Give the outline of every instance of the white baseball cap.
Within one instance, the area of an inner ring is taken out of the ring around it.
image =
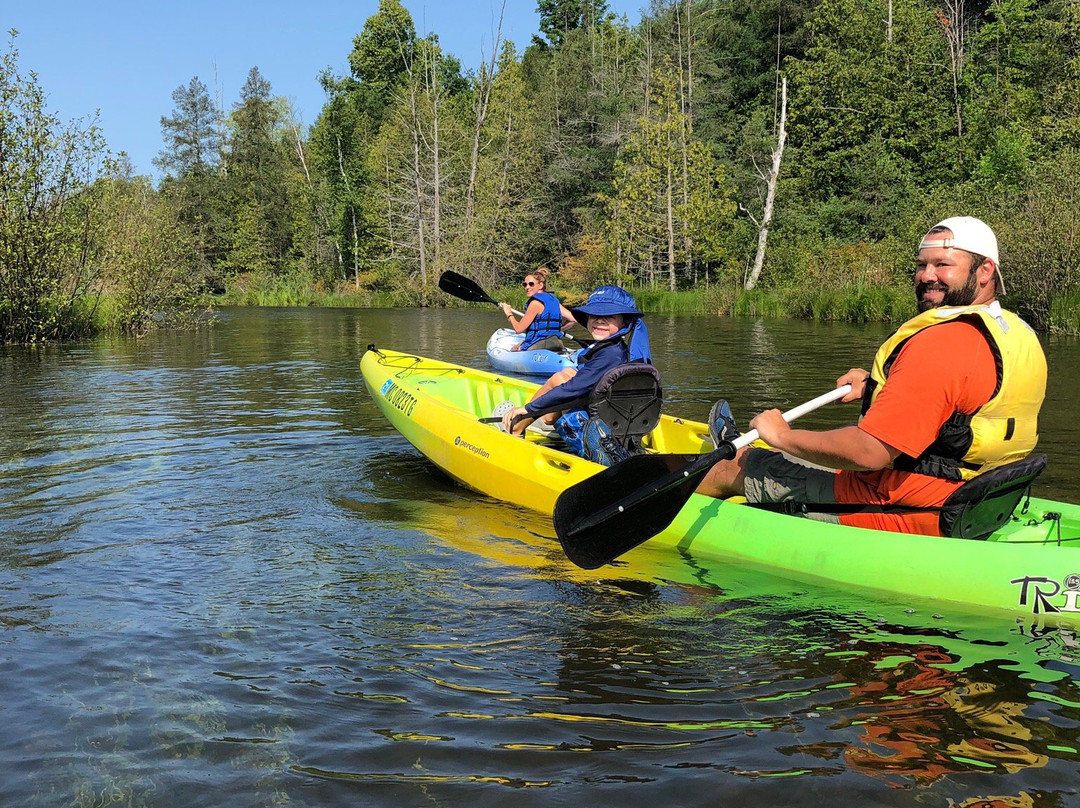
[[[992,229],[980,219],[968,216],[946,218],[930,229],[947,228],[953,233],[952,238],[929,238],[932,234],[928,231],[919,246],[919,251],[926,248],[949,247],[960,249],[983,256],[994,262],[997,288],[997,294],[1005,294],[1005,286],[1001,272],[997,239]],[[940,235],[934,232],[934,236]]]

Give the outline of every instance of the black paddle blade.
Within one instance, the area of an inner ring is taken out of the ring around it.
[[[450,295],[469,302],[489,303],[498,305],[497,301],[492,298],[476,283],[470,279],[453,271],[446,271],[441,274],[438,284],[440,289]]]
[[[585,569],[594,569],[608,563],[661,532],[673,521],[710,468],[717,462],[734,456],[736,449],[730,444],[724,444],[708,455],[645,455],[632,457],[567,489],[558,497],[553,514],[554,526],[565,554],[573,563]]]

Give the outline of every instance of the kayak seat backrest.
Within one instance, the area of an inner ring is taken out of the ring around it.
[[[617,366],[606,372],[590,393],[586,407],[589,416],[602,419],[610,428],[612,434],[621,445],[628,447],[655,429],[660,420],[663,398],[660,374],[653,365],[635,362]]]
[[[984,539],[1004,525],[1009,520],[1020,501],[1029,490],[1032,483],[1044,469],[1048,458],[1040,453],[996,468],[978,475],[962,485],[942,504],[939,517],[939,526],[943,536],[972,539]]]

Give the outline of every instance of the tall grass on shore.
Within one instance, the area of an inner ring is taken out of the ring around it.
[[[914,295],[909,284],[876,286],[860,284],[851,287],[819,286],[760,287],[747,292],[738,286],[714,285],[706,289],[672,291],[656,288],[629,288],[643,312],[656,314],[690,314],[781,319],[786,318],[855,323],[873,322],[900,323],[915,314]],[[467,304],[436,289],[423,296],[416,289],[357,290],[345,283],[332,288],[310,283],[304,276],[272,277],[248,274],[231,281],[225,294],[214,297],[212,304],[275,307],[410,308],[422,305],[440,308],[474,306],[479,309],[495,309],[489,304]],[[1072,293],[1055,299],[1050,307],[1049,330],[1054,333],[1080,334],[1080,294]],[[519,310],[526,304],[526,297],[518,286],[485,289],[494,299],[507,302]],[[555,287],[554,292],[566,306],[575,306],[586,302],[589,290]],[[1022,306],[1022,301],[1004,300],[1006,307]]]
[[[1080,334],[1080,293],[1073,292],[1054,299],[1051,301],[1049,319],[1051,332],[1056,333],[1076,335]]]

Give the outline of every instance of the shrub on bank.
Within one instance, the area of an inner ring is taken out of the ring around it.
[[[857,323],[875,322],[900,323],[915,314],[914,295],[909,281],[875,284],[863,282],[846,286],[830,283],[822,276],[819,285],[801,283],[778,287],[762,286],[748,291],[736,285],[714,284],[705,289],[669,291],[664,289],[629,287],[643,312],[658,314],[690,314],[781,319],[786,318]],[[434,288],[423,293],[415,287],[357,291],[352,284],[342,283],[331,289],[311,283],[299,274],[283,277],[246,273],[229,281],[226,293],[215,297],[215,305],[286,306],[316,306],[350,308],[472,307],[495,310],[490,304],[467,304]],[[1047,330],[1058,333],[1080,334],[1080,293],[1069,293],[1053,300],[1046,320]],[[525,305],[525,295],[519,286],[486,288],[494,299],[507,302],[519,310]],[[586,301],[589,289],[564,288],[555,283],[550,288],[566,306],[578,305]],[[1007,298],[1004,303],[1024,315],[1024,300],[1018,296]]]

